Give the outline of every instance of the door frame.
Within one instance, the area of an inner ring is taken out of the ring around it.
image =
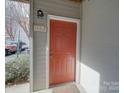
[[[77,23],[77,27],[76,40],[76,72],[75,76],[76,74],[75,78],[75,82],[79,84],[80,76],[79,77],[80,73],[80,66],[79,63],[80,65],[79,60],[80,51],[79,53],[80,49],[79,51],[80,47],[80,19],[71,18],[67,17],[64,17],[52,15],[48,15],[47,18],[47,29],[48,27],[47,32],[47,44],[46,59],[47,63],[46,64],[46,88],[47,88],[51,87],[49,85],[49,62],[50,62],[49,58],[50,44],[50,19],[60,20],[65,21],[72,22],[76,22]]]

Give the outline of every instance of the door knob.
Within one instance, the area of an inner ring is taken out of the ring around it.
[[[52,53],[50,53],[50,56],[52,56]]]
[[[52,56],[53,54],[51,50],[49,55]]]

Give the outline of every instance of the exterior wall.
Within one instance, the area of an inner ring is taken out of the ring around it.
[[[81,50],[81,75],[81,79],[80,83],[82,84],[85,89],[87,93],[119,93],[118,88],[117,90],[119,78],[119,33],[119,17],[118,4],[119,0],[85,0],[82,5],[83,5],[82,14],[82,31]],[[116,87],[112,89],[111,90],[112,87]]]
[[[66,0],[32,0],[31,3],[31,20],[34,20],[32,21],[31,22],[31,28],[32,30],[34,25],[44,26],[46,30],[46,32],[40,32],[32,31],[31,33],[32,37],[31,40],[32,48],[33,50],[31,52],[32,56],[31,58],[33,61],[31,65],[33,65],[32,69],[31,70],[31,91],[35,91],[47,88],[48,87],[46,74],[48,74],[47,71],[48,69],[46,65],[47,61],[46,58],[47,52],[47,40],[48,42],[47,33],[47,16],[48,14],[60,16],[64,16],[74,18],[80,18],[80,5],[70,1]],[[38,9],[44,10],[43,11],[45,15],[42,19],[38,18],[37,19],[37,14],[36,14]],[[33,41],[32,40],[33,39]]]

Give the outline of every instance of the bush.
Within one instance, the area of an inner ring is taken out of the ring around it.
[[[5,76],[6,74],[6,85],[11,84],[15,84],[20,82],[24,82],[28,81],[29,77],[29,58],[26,56],[22,56],[24,57],[17,58],[11,61],[6,63],[5,67],[6,71]]]

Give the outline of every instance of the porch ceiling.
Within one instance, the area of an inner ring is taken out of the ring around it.
[[[69,0],[71,1],[78,2],[82,2],[84,0]]]
[[[30,0],[10,0],[13,1],[17,1],[27,3],[29,3]],[[71,1],[79,3],[83,1],[84,0],[68,0]]]
[[[30,0],[9,0],[12,1],[16,1],[20,2],[29,3]]]

